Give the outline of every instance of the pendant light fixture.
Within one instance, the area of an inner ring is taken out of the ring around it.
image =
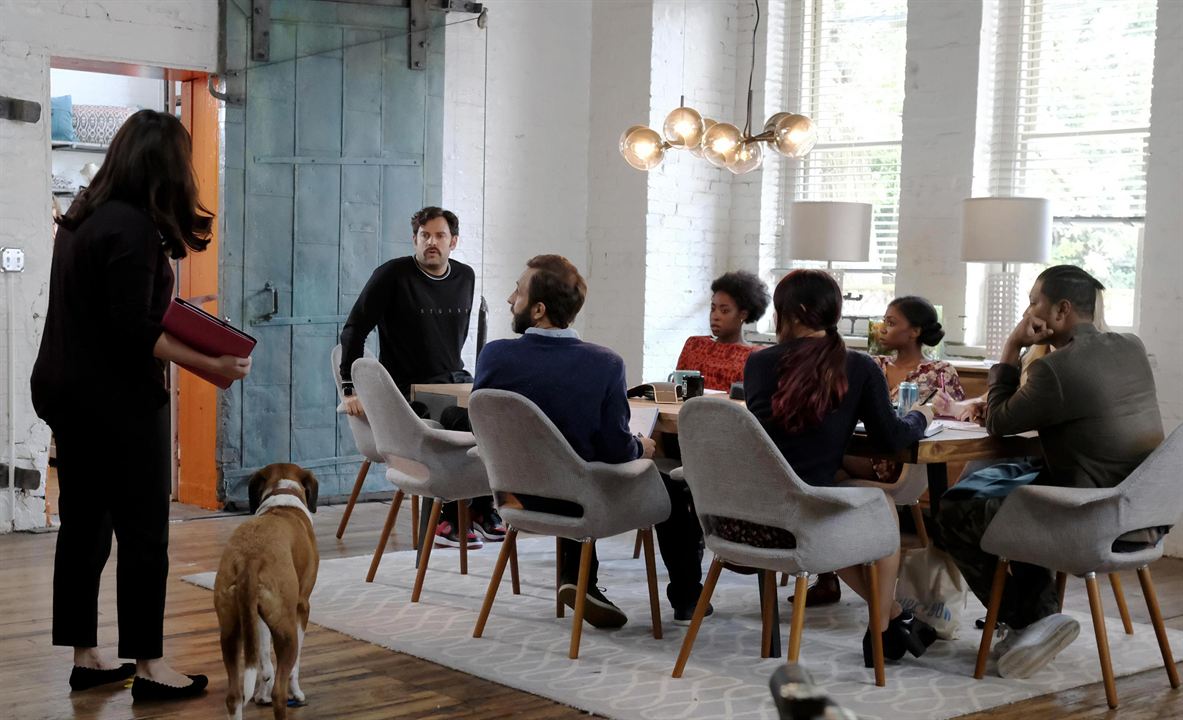
[[[764,142],[773,151],[787,158],[801,158],[812,149],[817,140],[816,128],[807,116],[781,111],[769,117],[760,133],[751,135],[751,127],[756,38],[760,20],[759,0],[755,0],[756,22],[753,31],[752,54],[747,97],[747,113],[743,130],[732,124],[706,118],[685,103],[685,95],[681,95],[680,106],[667,115],[661,134],[643,125],[634,125],[625,130],[620,139],[620,152],[629,165],[639,170],[649,170],[661,164],[667,150],[687,150],[696,157],[704,158],[714,166],[727,169],[738,176],[761,168],[764,155]],[[685,72],[685,44],[686,6],[683,2],[683,77]]]

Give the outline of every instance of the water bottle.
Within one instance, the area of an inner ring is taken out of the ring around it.
[[[918,384],[911,382],[901,382],[899,386],[897,395],[898,399],[898,406],[897,410],[899,417],[905,416],[911,409],[919,399],[919,393]]]

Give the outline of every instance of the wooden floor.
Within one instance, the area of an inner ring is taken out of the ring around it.
[[[52,568],[55,539],[54,533],[0,535],[0,689],[0,717],[21,720],[76,718],[223,718],[224,677],[210,592],[180,581],[183,575],[215,569],[225,540],[242,520],[241,516],[176,521],[172,526],[165,651],[181,671],[210,675],[212,690],[200,699],[170,705],[132,704],[129,692],[119,686],[70,695],[67,682],[71,664],[70,650],[50,645]],[[320,627],[309,630],[302,661],[301,682],[310,703],[289,713],[294,720],[317,718],[471,718],[576,719],[589,715],[562,705],[369,644]],[[1098,684],[970,716],[974,718],[1119,718],[1134,720],[1183,717],[1183,691],[1170,691],[1162,667],[1117,681],[1122,708],[1116,713],[1106,711],[1103,688]],[[359,504],[343,540],[334,537],[342,506],[322,508],[316,517],[322,559],[371,553],[389,505],[383,503]],[[1152,567],[1163,612],[1170,627],[1183,629],[1183,560],[1163,560]],[[110,562],[104,579],[100,612],[100,643],[106,648],[115,648],[114,561]],[[1146,622],[1148,617],[1135,575],[1123,579],[1134,621]],[[1067,605],[1074,610],[1088,612],[1083,583],[1070,582]],[[391,547],[409,548],[409,516],[401,512]],[[247,705],[245,718],[271,718],[270,710]],[[1106,605],[1114,615],[1112,596],[1106,593]],[[671,668],[677,648],[670,645]],[[1183,656],[1183,648],[1175,648],[1176,657]],[[1121,632],[1119,622],[1109,632]]]

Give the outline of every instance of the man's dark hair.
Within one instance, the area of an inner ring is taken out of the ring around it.
[[[417,235],[420,227],[429,221],[441,217],[445,219],[449,228],[450,234],[454,237],[459,234],[459,224],[458,217],[452,212],[439,207],[429,206],[420,210],[413,215],[411,219],[411,223],[413,231],[413,235]]]
[[[769,293],[764,283],[754,274],[744,271],[735,271],[726,273],[715,280],[710,287],[712,293],[723,292],[730,296],[736,303],[739,309],[747,312],[746,323],[755,323],[763,316],[770,302]]]
[[[548,320],[558,328],[566,328],[574,320],[584,303],[587,291],[586,283],[575,266],[565,257],[551,254],[534,256],[527,263],[527,267],[535,270],[532,276],[528,290],[528,301],[530,306],[540,302],[545,305]]]
[[[1104,285],[1084,270],[1078,267],[1069,265],[1058,265],[1047,268],[1038,276],[1037,281],[1041,283],[1040,292],[1055,304],[1066,299],[1081,317],[1090,318],[1094,317],[1097,291],[1104,290]]]

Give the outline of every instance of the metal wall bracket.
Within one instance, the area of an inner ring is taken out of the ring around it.
[[[413,70],[425,70],[430,46],[430,19],[428,5],[428,0],[409,0],[409,26],[411,31],[408,36],[409,46],[409,67]]]
[[[41,116],[41,104],[35,101],[19,99],[0,95],[0,119],[6,119],[20,122],[37,123]]]
[[[252,0],[251,30],[252,34],[251,59],[257,62],[268,62],[270,57],[271,1],[272,0]]]

